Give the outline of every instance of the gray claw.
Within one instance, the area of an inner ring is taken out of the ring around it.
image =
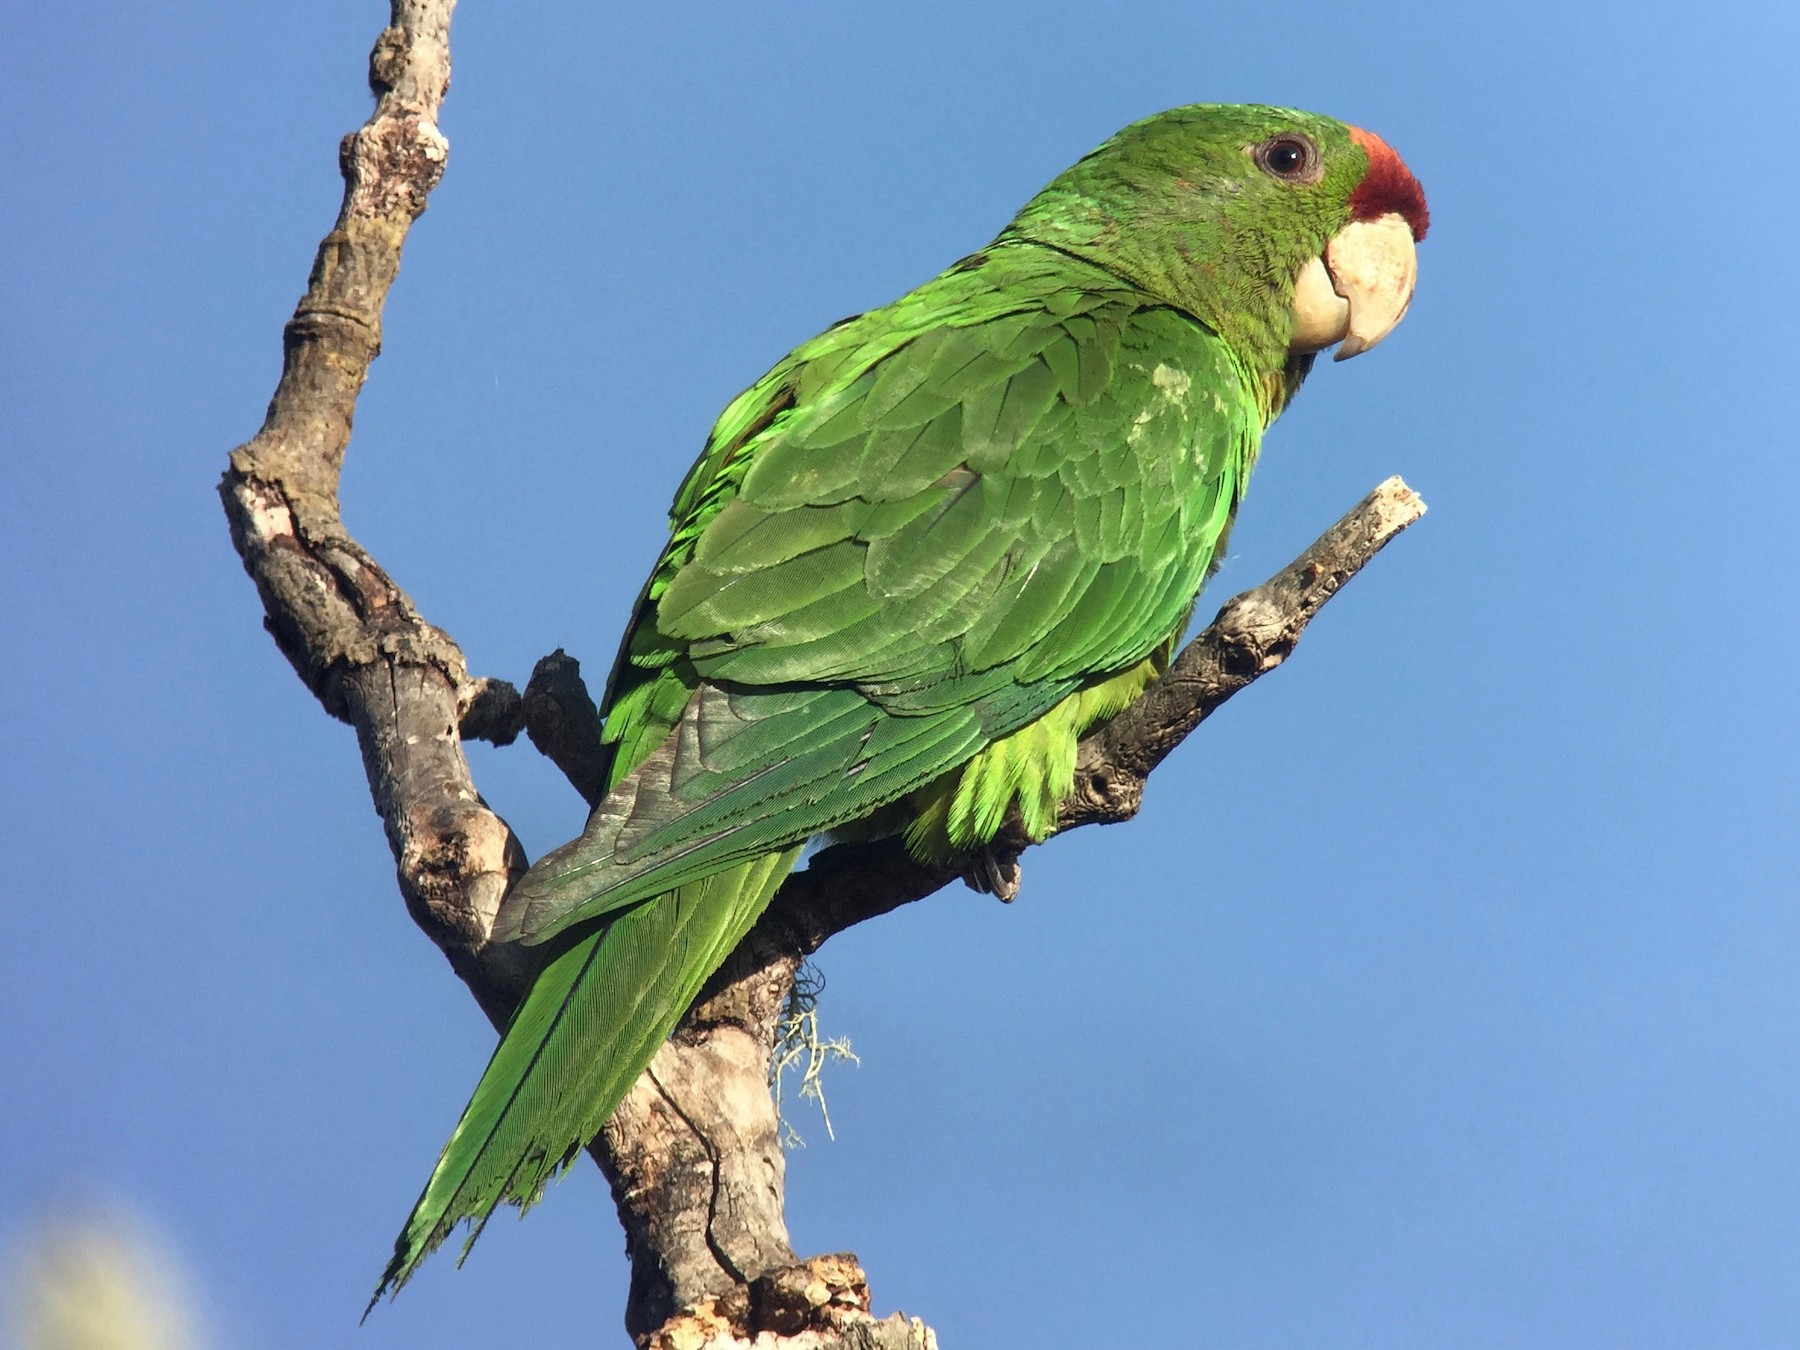
[[[1018,896],[1022,883],[1022,870],[1017,851],[987,846],[970,855],[963,879],[970,888],[979,892],[991,894],[1004,903],[1010,903]]]

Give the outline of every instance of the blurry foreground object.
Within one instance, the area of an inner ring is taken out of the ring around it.
[[[10,1330],[20,1350],[197,1350],[204,1345],[186,1278],[170,1246],[146,1226],[116,1211],[90,1209],[44,1218],[13,1255],[9,1274]]]

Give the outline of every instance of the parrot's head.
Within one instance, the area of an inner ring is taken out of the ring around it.
[[[1098,264],[1190,312],[1226,337],[1256,369],[1310,365],[1311,354],[1337,343],[1339,361],[1367,350],[1389,333],[1407,310],[1416,280],[1415,243],[1425,237],[1430,217],[1421,186],[1396,153],[1372,133],[1314,114],[1257,105],[1194,105],[1159,114],[1129,126],[1059,176],[1024,208],[1002,236],[1048,244]]]

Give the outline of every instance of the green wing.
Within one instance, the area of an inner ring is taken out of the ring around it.
[[[672,543],[646,588],[608,691],[607,735],[615,748],[613,790],[579,839],[546,857],[507,899],[496,935],[533,941],[857,819],[934,780],[1083,687],[1142,661],[1184,621],[1233,513],[1261,431],[1255,400],[1224,343],[1198,322],[1086,264],[1035,245],[1001,245],[977,256],[890,307],[843,323],[800,349],[729,407],[674,504]]]

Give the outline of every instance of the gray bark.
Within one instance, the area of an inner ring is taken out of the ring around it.
[[[596,714],[575,662],[558,651],[540,662],[522,696],[508,682],[472,677],[458,644],[422,618],[410,598],[343,527],[337,492],[358,393],[381,343],[381,314],[408,230],[444,171],[448,147],[435,122],[449,81],[450,0],[397,0],[370,57],[375,113],[339,148],[345,188],[338,219],[320,245],[306,292],[284,332],[284,369],[261,430],[232,454],[220,488],[233,542],[264,603],[266,629],[327,713],[353,726],[408,909],[497,1027],[503,1026],[533,974],[530,954],[487,939],[501,900],[527,862],[510,828],[477,794],[463,750],[464,738],[508,744],[524,729],[591,806],[601,794]],[[829,849],[784,885],[768,912],[712,981],[590,1149],[612,1186],[633,1267],[626,1325],[641,1345],[666,1350],[753,1346],[761,1350],[925,1350],[936,1342],[922,1322],[872,1317],[867,1283],[854,1255],[795,1256],[783,1220],[784,1159],[767,1079],[780,1019],[800,963],[834,933],[935,892],[959,874],[917,864],[891,843]],[[1153,768],[1219,704],[1284,660],[1318,607],[1425,508],[1399,479],[1389,479],[1276,578],[1232,600],[1140,700],[1081,744],[1077,789],[1059,813],[1058,829],[1125,820],[1135,813]],[[1030,844],[1014,828],[997,843],[980,876],[1004,892],[1016,887],[1018,858]]]

